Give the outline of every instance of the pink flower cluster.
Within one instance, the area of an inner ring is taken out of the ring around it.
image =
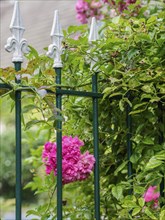
[[[112,11],[113,9],[120,12],[121,13],[126,9],[128,9],[128,5],[133,4],[137,1],[135,0],[121,0],[116,3],[114,0],[92,0],[89,2],[88,2],[85,0],[77,0],[76,7],[77,16],[75,17],[83,24],[84,24],[88,22],[88,18],[92,17],[96,17],[99,20],[103,18],[104,18],[104,16],[101,10],[105,3],[107,3],[111,8]]]
[[[67,136],[63,136],[62,139],[62,178],[63,184],[71,183],[71,182],[84,180],[89,177],[89,176],[92,171],[94,166],[95,160],[94,156],[92,155],[87,151],[83,154],[81,153],[80,148],[84,145],[83,141],[79,140],[78,137]],[[46,167],[46,174],[50,174],[53,170],[55,176],[57,176],[57,147],[56,143],[48,142],[44,145],[44,148],[42,154],[42,159]]]
[[[92,17],[96,17],[97,19],[101,19],[101,17],[102,17],[100,8],[102,7],[102,3],[99,1],[92,0],[90,3],[85,1],[86,0],[78,0],[76,4],[76,10],[77,14],[76,18],[83,24],[87,23],[88,19],[88,18]]]
[[[145,202],[149,202],[153,201],[154,203],[153,207],[156,208],[158,207],[158,198],[160,197],[160,193],[158,192],[156,192],[157,186],[150,186],[144,194],[143,196],[145,201]]]

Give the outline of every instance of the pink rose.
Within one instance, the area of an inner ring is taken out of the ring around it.
[[[88,151],[83,154],[81,154],[80,147],[84,146],[84,142],[82,141],[77,137],[67,136],[63,136],[62,141],[62,180],[63,184],[65,184],[76,181],[80,180],[84,180],[88,178],[93,169],[95,161],[95,160],[94,156],[89,153]],[[44,148],[42,154],[42,160],[46,167],[45,171],[48,176],[53,170],[55,176],[57,176],[57,148],[56,143],[47,142],[44,146]]]
[[[153,208],[157,209],[159,205],[158,198],[160,197],[160,193],[158,192],[156,192],[157,186],[150,186],[144,194],[143,197],[146,203],[147,202],[152,202],[154,203],[150,206]]]

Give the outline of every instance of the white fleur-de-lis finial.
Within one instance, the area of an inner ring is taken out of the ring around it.
[[[90,30],[89,36],[88,40],[91,45],[93,43],[91,42],[97,41],[99,38],[98,29],[98,25],[95,17],[92,17],[92,20]],[[90,68],[92,71],[93,67],[97,61],[97,59],[95,56],[94,59],[91,60],[91,64]]]
[[[23,34],[25,30],[25,29],[23,26],[22,18],[20,14],[19,2],[17,1],[15,1],[13,14],[10,26],[10,30],[12,34],[12,37],[9,37],[7,40],[7,44],[5,45],[5,49],[9,52],[10,52],[14,51],[13,55],[12,62],[23,62],[23,55],[24,53],[28,53],[29,51],[28,45],[26,39],[23,39]]]
[[[52,40],[52,44],[49,45],[47,55],[52,58],[54,58],[54,63],[53,67],[57,68],[61,68],[62,66],[61,55],[63,50],[62,43],[63,35],[61,27],[59,20],[58,10],[55,10],[54,15],[53,25],[52,28],[51,33],[50,35]]]

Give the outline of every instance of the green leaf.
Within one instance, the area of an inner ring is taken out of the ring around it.
[[[30,51],[37,59],[39,56],[39,55],[37,51],[38,50],[35,50],[32,46],[28,45],[29,49],[30,47]]]
[[[165,210],[162,210],[160,214],[160,220],[164,220],[165,218]]]
[[[128,162],[129,161],[125,161],[120,165],[119,165],[117,169],[114,171],[114,175],[117,176],[118,172],[119,172],[125,167]]]
[[[152,137],[145,137],[142,142],[147,145],[154,145],[154,141],[150,138]]]
[[[148,102],[144,102],[139,104],[134,105],[133,109],[136,110],[138,108],[143,106],[147,106]]]
[[[27,112],[32,110],[35,109],[40,109],[35,105],[30,104],[30,105],[25,106],[22,110],[23,113],[27,113]]]
[[[122,112],[125,110],[124,106],[124,102],[125,101],[121,100],[119,102],[119,107]]]
[[[118,96],[122,96],[123,94],[119,92],[115,93],[114,93],[109,96],[110,98],[113,97]]]
[[[47,123],[43,120],[39,120],[35,119],[36,120],[29,121],[26,125],[26,129],[28,129],[34,125],[36,124],[43,123]]]
[[[149,209],[148,207],[145,207],[144,211],[147,216],[154,220],[158,220],[157,219],[154,215]]]
[[[138,202],[140,206],[140,207],[144,207],[145,202],[144,199],[145,198],[140,198],[139,197]]]
[[[135,48],[132,48],[132,49],[128,51],[127,55],[129,60],[130,60],[136,55],[139,53],[139,50]]]
[[[152,95],[150,94],[143,93],[141,96],[141,101],[144,99],[151,99],[152,97]]]
[[[135,38],[136,38],[137,41],[151,41],[150,36],[148,34],[144,33],[139,33],[141,34],[137,34]]]
[[[144,187],[137,185],[135,185],[134,188],[134,192],[138,194],[143,194],[144,191]],[[141,199],[141,198],[140,197],[140,199]]]
[[[155,156],[156,159],[159,160],[163,160],[161,161],[165,160],[165,150],[161,151],[157,154]]]
[[[120,20],[120,16],[114,16],[116,17],[112,18],[112,23],[117,24],[118,24]]]
[[[141,210],[141,207],[137,207],[133,209],[132,216],[134,216],[138,214]]]
[[[157,19],[157,17],[156,16],[152,16],[147,20],[147,24],[155,22]]]
[[[138,114],[143,112],[147,109],[141,109],[139,110],[132,111],[131,110],[130,115]]]
[[[30,215],[40,216],[39,217],[41,216],[39,212],[34,210],[28,210],[26,213],[26,217]]]
[[[104,94],[103,99],[104,99],[112,92],[112,88],[110,87],[108,87],[104,89],[103,94]]]
[[[153,169],[162,165],[164,163],[162,161],[158,160],[154,157],[152,157],[147,164],[145,169],[148,170],[149,170]]]
[[[112,190],[112,195],[118,200],[122,199],[123,197],[123,189],[121,185],[117,185],[113,187]]]
[[[139,153],[133,153],[130,158],[130,160],[132,163],[136,163],[141,157],[141,154]]]
[[[134,208],[139,207],[136,203],[136,197],[134,196],[126,196],[124,199],[122,206],[123,208],[127,208],[128,209],[129,208],[130,209]]]
[[[154,89],[152,84],[147,84],[145,85],[141,87],[143,88],[141,88],[144,92],[149,93],[154,93]]]

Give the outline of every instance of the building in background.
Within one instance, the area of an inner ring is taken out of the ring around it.
[[[43,48],[48,46],[51,43],[50,34],[52,26],[54,14],[54,10],[59,10],[60,22],[63,29],[67,28],[67,26],[72,25],[76,25],[79,23],[76,19],[76,15],[75,8],[76,0],[64,0],[66,1],[58,0],[39,0],[41,1],[35,0],[20,0],[20,6],[21,16],[22,16],[25,29],[23,38],[27,39],[29,45],[33,46],[39,53],[44,53]],[[0,0],[0,67],[13,66],[11,61],[12,57],[12,53],[5,52],[4,45],[6,44],[7,38],[11,36],[11,33],[9,28],[13,12],[14,0]],[[27,63],[25,61],[24,65]]]

